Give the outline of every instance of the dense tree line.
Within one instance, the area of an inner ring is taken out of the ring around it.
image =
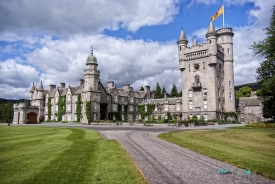
[[[175,97],[180,97],[182,96],[182,92],[180,91],[179,93],[177,87],[175,84],[173,84],[170,94],[168,93],[167,92],[165,88],[166,87],[162,87],[162,89],[160,85],[157,81],[156,88],[156,89],[151,92],[154,96],[155,100],[156,99],[164,98],[166,93],[167,94],[172,98]],[[142,85],[140,91],[143,91],[144,89]]]
[[[11,120],[12,122],[13,116],[13,103],[10,102],[6,103],[1,102],[0,105],[0,122],[6,122],[7,120]]]
[[[257,81],[260,85],[260,89],[261,90],[257,91],[257,96],[261,97],[263,101],[263,116],[266,118],[271,118],[275,121],[275,5],[273,5],[271,18],[270,19],[270,25],[264,29],[266,33],[267,37],[263,40],[253,44],[251,47],[255,54],[263,58],[263,60],[260,64],[256,71],[257,75],[256,77]]]

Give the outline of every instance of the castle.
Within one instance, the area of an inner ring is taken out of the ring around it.
[[[84,71],[84,79],[79,80],[79,86],[73,87],[70,86],[66,87],[64,83],[60,83],[60,86],[50,85],[48,90],[44,90],[42,81],[37,89],[33,84],[30,90],[30,100],[31,104],[28,107],[25,103],[18,104],[14,104],[14,124],[31,123],[37,123],[40,116],[44,116],[46,121],[60,120],[63,121],[75,121],[79,120],[83,123],[87,123],[102,119],[137,121],[140,117],[138,111],[138,105],[155,104],[155,108],[152,114],[157,118],[159,116],[165,117],[168,112],[172,113],[178,119],[186,119],[195,115],[199,118],[210,119],[217,118],[221,118],[223,112],[236,111],[234,84],[233,59],[233,38],[234,34],[231,28],[223,28],[216,30],[211,21],[206,35],[207,43],[199,45],[195,38],[191,47],[187,47],[188,42],[182,29],[178,42],[178,47],[179,67],[182,79],[182,97],[172,98],[154,99],[150,91],[150,86],[145,86],[145,91],[135,91],[128,83],[121,88],[117,88],[113,81],[107,83],[104,87],[100,81],[100,71],[96,69],[98,65],[96,57],[91,53],[86,62],[86,68]],[[64,109],[59,109],[62,102],[65,107]],[[90,112],[86,112],[87,108],[87,104]]]

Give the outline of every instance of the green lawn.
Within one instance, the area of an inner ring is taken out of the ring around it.
[[[48,183],[79,183],[83,184],[88,183],[148,183],[143,176],[129,156],[117,141],[113,140],[102,140],[99,134],[94,131],[85,129],[33,127],[0,126],[0,183],[11,184],[23,183],[27,184]]]
[[[217,130],[206,130],[204,131],[200,130],[184,131],[160,134],[159,136],[160,138],[171,142],[190,149],[202,154],[234,165],[241,168],[248,168],[251,164],[251,171],[273,179],[275,179],[275,129],[261,129],[241,128],[239,129]]]

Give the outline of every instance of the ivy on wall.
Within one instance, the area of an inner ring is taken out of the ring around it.
[[[62,114],[63,116],[66,112],[66,95],[64,96],[59,96],[58,101],[58,111],[55,115],[57,116],[57,121],[60,121],[58,122],[62,121]]]
[[[222,113],[224,114],[224,120],[227,121],[227,118],[230,117],[235,118],[233,119],[237,120],[237,113],[232,111],[233,112],[226,112]]]
[[[88,101],[86,103],[86,116],[89,124],[91,121],[91,103],[92,102]]]
[[[79,93],[77,96],[76,109],[76,111],[77,121],[80,122],[81,114],[82,107],[81,102],[81,96]]]
[[[48,112],[47,117],[48,115],[48,121],[52,120],[51,119],[51,107],[52,107],[51,103],[51,99],[52,98],[48,97],[47,108],[48,108]]]
[[[155,108],[155,104],[149,104],[145,105],[139,105],[138,107],[138,111],[140,115],[142,120],[145,120],[143,119],[147,116],[150,116]],[[147,106],[147,111],[145,111],[145,106]]]

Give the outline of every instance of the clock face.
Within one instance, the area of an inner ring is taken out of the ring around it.
[[[199,64],[195,64],[194,67],[197,71],[199,68]]]

